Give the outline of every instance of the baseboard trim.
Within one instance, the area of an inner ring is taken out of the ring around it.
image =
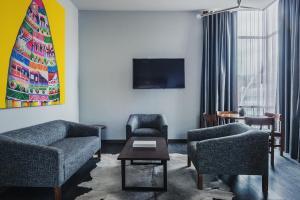
[[[102,143],[107,144],[125,144],[126,142],[126,140],[102,140]]]
[[[169,138],[168,143],[172,144],[175,143],[183,143],[183,144],[187,143],[187,140],[185,139],[170,139]]]
[[[105,144],[125,144],[126,142],[126,140],[103,140],[101,141]],[[169,138],[168,143],[172,144],[177,143],[187,143],[187,140],[185,139],[170,139]]]

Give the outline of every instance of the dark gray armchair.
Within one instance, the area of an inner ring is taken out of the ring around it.
[[[131,137],[163,137],[167,140],[165,141],[168,142],[168,126],[166,120],[164,116],[160,114],[132,114],[131,116],[130,114],[126,127],[126,139],[128,139]]]
[[[196,168],[198,175],[198,188],[202,190],[202,175],[205,174],[232,175],[262,175],[262,187],[264,194],[267,194],[268,188],[268,133],[261,131],[252,129],[246,125],[237,123],[230,124],[214,127],[192,130],[187,133],[187,139],[188,143],[187,147],[188,155],[188,166],[191,166],[191,161]]]

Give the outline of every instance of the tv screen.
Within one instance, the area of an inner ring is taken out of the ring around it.
[[[185,88],[184,60],[185,59],[133,59],[133,89],[145,89],[168,88]]]

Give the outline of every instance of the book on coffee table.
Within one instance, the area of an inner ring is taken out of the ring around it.
[[[156,141],[146,141],[140,140],[137,140],[133,141],[133,147],[136,148],[156,148]]]

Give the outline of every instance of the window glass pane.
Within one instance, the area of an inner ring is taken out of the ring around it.
[[[277,83],[278,61],[278,27],[277,23],[278,11],[278,3],[277,1],[263,11],[242,11],[238,12],[238,78],[238,102],[240,107],[244,107],[247,114],[262,114],[265,112],[276,112],[277,98]]]

